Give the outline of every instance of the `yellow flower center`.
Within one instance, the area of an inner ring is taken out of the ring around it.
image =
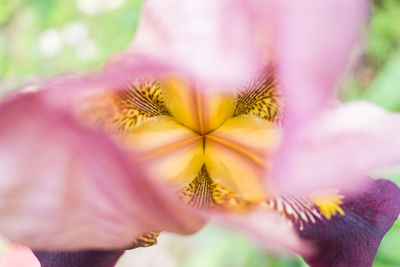
[[[279,143],[279,128],[271,122],[254,116],[243,114],[234,116],[237,100],[235,94],[223,93],[208,89],[201,91],[192,83],[181,78],[169,77],[161,82],[162,97],[169,115],[155,116],[138,124],[134,128],[123,135],[122,140],[124,147],[132,147],[149,166],[152,176],[171,186],[182,188],[191,183],[199,174],[204,166],[212,181],[225,187],[249,202],[257,202],[266,198],[268,192],[263,191],[262,178],[267,170],[266,157],[273,152]]]
[[[234,93],[230,93],[200,86],[184,78],[170,75],[159,79],[137,79],[116,92],[106,90],[102,93],[96,92],[80,101],[77,110],[79,117],[83,119],[85,124],[111,130],[115,135],[115,140],[125,149],[131,150],[137,161],[138,156],[145,164],[150,175],[159,181],[176,190],[183,202],[198,208],[220,208],[233,211],[246,210],[261,203],[266,203],[269,208],[278,212],[295,224],[300,224],[300,231],[306,223],[313,223],[323,218],[329,219],[333,216],[345,214],[341,207],[343,196],[333,191],[313,195],[306,198],[298,198],[291,196],[276,196],[274,192],[266,192],[265,179],[268,175],[268,158],[276,149],[280,141],[280,124],[282,117],[282,106],[281,97],[273,75],[267,73]]]

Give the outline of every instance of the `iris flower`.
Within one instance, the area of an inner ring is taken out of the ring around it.
[[[400,189],[390,181],[371,179],[365,174],[400,162],[399,143],[400,116],[365,102],[343,104],[332,101],[332,92],[348,60],[366,17],[365,1],[305,1],[300,4],[289,1],[209,1],[182,3],[176,0],[146,1],[137,35],[129,51],[108,63],[103,74],[75,80],[57,79],[42,85],[37,92],[13,94],[0,104],[0,153],[0,233],[11,241],[31,246],[43,266],[113,266],[125,249],[154,245],[161,230],[189,234],[198,230],[211,218],[250,234],[268,248],[278,247],[301,254],[311,266],[371,266],[380,241],[398,216],[400,207]]]

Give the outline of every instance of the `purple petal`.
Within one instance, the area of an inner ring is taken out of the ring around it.
[[[305,257],[305,259],[312,267],[327,266],[371,266],[382,238],[390,228],[398,217],[400,210],[400,190],[398,186],[387,180],[374,180],[364,192],[354,195],[345,197],[344,202],[341,206],[345,212],[344,216],[334,216],[329,220],[319,221],[315,224],[311,224],[302,231],[298,231],[300,236],[303,240],[311,241],[317,247],[319,252],[310,257]]]
[[[114,266],[120,257],[124,252],[124,250],[113,250],[109,251],[105,250],[88,250],[86,251],[55,252],[39,251],[34,251],[35,256],[38,258],[41,264],[41,267],[81,267],[110,267]]]

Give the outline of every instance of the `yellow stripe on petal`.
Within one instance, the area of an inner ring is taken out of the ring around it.
[[[267,169],[266,160],[268,153],[272,153],[276,148],[279,143],[279,130],[272,123],[250,116],[242,115],[232,118],[227,121],[219,128],[205,137],[205,163],[211,178],[216,182],[230,189],[249,201],[256,202],[265,199],[267,194],[263,189],[262,178]]]
[[[206,209],[211,206],[213,201],[212,196],[212,189],[211,187],[213,182],[210,178],[204,165],[193,181],[177,193],[183,202],[197,208],[202,209]]]
[[[214,93],[218,91],[205,88],[201,91],[194,83],[177,76],[170,76],[162,80],[162,89],[164,93],[164,97],[167,108],[171,115],[177,119],[181,123],[191,129],[201,134],[205,134],[217,128],[233,115],[235,104],[235,99],[233,95],[228,93]]]
[[[235,116],[246,114],[258,117],[259,118],[274,122],[280,122],[283,117],[283,105],[282,96],[275,78],[274,73],[270,71],[265,71],[267,72],[261,75],[251,83],[245,87],[239,89],[239,93],[237,95],[237,104],[234,113]]]
[[[188,129],[180,124],[171,117],[158,116],[150,119],[144,122],[125,135],[116,137],[124,148],[131,150],[143,160],[148,165],[147,169],[152,176],[169,185],[181,187],[192,181],[197,175],[204,163],[203,152],[203,137]]]
[[[165,106],[159,82],[154,79],[146,78],[141,79],[137,79],[121,91],[113,94],[114,98],[114,103],[117,108],[111,119],[111,127],[118,132],[126,132],[132,129],[138,124],[153,116],[165,115],[169,114]]]
[[[84,124],[90,127],[104,129],[111,132],[118,133],[122,133],[127,132],[132,129],[138,124],[152,117],[162,115],[167,115],[168,112],[165,106],[159,82],[153,78],[138,78],[121,88],[117,88],[113,90],[107,89],[101,89],[84,92],[73,109]]]
[[[180,197],[183,202],[197,208],[202,209],[207,209],[209,208],[218,210],[231,211],[247,211],[251,207],[250,203],[246,201],[237,194],[223,186],[215,182],[211,179],[205,166],[204,165],[197,177],[188,185],[178,192]]]

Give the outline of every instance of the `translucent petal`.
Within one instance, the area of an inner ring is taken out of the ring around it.
[[[261,66],[263,59],[260,44],[261,40],[266,38],[264,27],[260,27],[260,22],[265,26],[265,19],[270,17],[266,15],[266,1],[258,0],[243,1],[239,0],[222,0],[216,1],[210,0],[183,2],[179,0],[151,0],[145,1],[137,32],[130,49],[133,53],[150,57],[154,60],[160,60],[169,64],[180,71],[185,72],[202,81],[235,84],[239,81],[241,82],[251,77]]]
[[[37,258],[35,256],[29,248],[21,245],[12,245],[7,247],[3,253],[2,253],[0,261],[0,266],[5,267],[16,267],[20,266],[29,267],[40,267],[41,265]]]
[[[318,114],[318,110],[324,107],[330,100],[341,76],[344,72],[349,63],[351,53],[354,49],[356,44],[361,41],[363,30],[367,21],[368,1],[362,0],[328,0],[324,1],[312,0],[307,0],[299,2],[294,2],[290,0],[273,0],[274,6],[274,37],[276,62],[279,70],[280,79],[285,95],[287,121],[298,126],[302,125],[301,121],[306,121]]]
[[[192,232],[190,224],[185,224],[194,215],[188,208],[179,203],[175,195],[163,188],[157,183],[151,181],[145,173],[145,166],[136,162],[134,155],[127,161],[127,155],[114,144],[107,135],[83,127],[66,108],[71,107],[69,90],[58,90],[58,102],[56,98],[57,90],[43,91],[32,94],[23,94],[0,104],[0,124],[4,126],[0,130],[0,234],[13,242],[23,243],[37,249],[61,249],[65,250],[94,248],[105,249],[126,247],[142,234],[151,231],[164,230]],[[47,94],[53,94],[50,99]]]
[[[287,190],[294,194],[306,194],[320,190],[345,187],[357,189],[365,180],[365,173],[372,173],[400,164],[400,114],[385,111],[380,107],[364,101],[336,105],[321,112],[309,126],[297,134],[296,138],[291,141],[290,146],[282,146],[287,157],[275,157],[273,166],[274,177],[282,190]]]

